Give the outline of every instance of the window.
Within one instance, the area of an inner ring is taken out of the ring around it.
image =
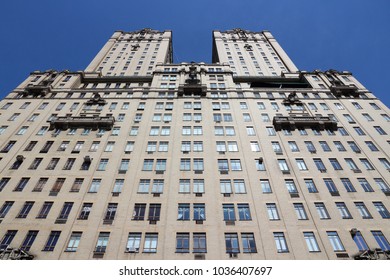
[[[26,218],[27,216],[34,204],[35,203],[31,201],[27,201],[23,206],[16,218]]]
[[[326,168],[321,159],[313,159],[314,162],[317,168],[320,172],[326,172]]]
[[[352,217],[345,203],[343,202],[336,202],[336,206],[339,211],[342,218],[343,219],[352,219]]]
[[[120,163],[119,169],[119,173],[126,173],[126,172],[128,169],[130,161],[130,159],[122,159]]]
[[[83,203],[80,214],[79,215],[78,219],[81,220],[87,220],[91,211],[92,207],[93,204],[91,203]]]
[[[127,143],[125,149],[125,153],[129,153],[133,151],[134,147],[134,141],[127,141]]]
[[[390,188],[389,187],[385,182],[383,179],[379,178],[374,178],[375,181],[378,186],[384,193],[388,193],[390,192]]]
[[[130,252],[132,253],[139,252],[141,239],[141,233],[129,233],[126,248],[126,252]]]
[[[204,233],[193,233],[193,253],[206,253],[207,251],[206,238],[206,234]]]
[[[269,136],[275,136],[276,134],[276,132],[273,127],[266,127],[267,132]]]
[[[189,233],[177,233],[176,236],[176,253],[189,253],[189,240],[190,236]]]
[[[371,151],[379,151],[379,150],[376,146],[372,141],[365,141],[366,145],[368,146]]]
[[[235,217],[234,204],[223,204],[223,211],[224,221],[235,221],[236,219]]]
[[[295,141],[289,141],[288,144],[292,152],[299,152],[299,149]]]
[[[22,177],[13,191],[18,192],[24,191],[23,190],[26,186],[30,179],[30,178],[23,177],[23,179]]]
[[[260,147],[258,142],[256,141],[251,141],[250,143],[251,151],[256,152],[260,152]]]
[[[256,245],[253,233],[242,233],[241,236],[242,243],[243,249],[243,253],[255,253],[257,252]]]
[[[35,240],[37,236],[39,231],[33,230],[29,230],[20,248],[20,249],[25,251],[29,251]]]
[[[132,219],[135,220],[144,220],[146,207],[146,204],[142,204],[136,203],[134,207],[133,215]]]
[[[233,136],[235,135],[235,131],[234,127],[228,126],[225,127],[226,136]]]
[[[363,202],[354,202],[355,205],[358,211],[364,220],[365,219],[372,219],[372,217],[370,213],[367,208]]]
[[[0,250],[5,250],[11,243],[13,239],[17,233],[17,230],[8,230],[3,237],[0,244]]]
[[[362,128],[358,127],[354,127],[354,129],[359,136],[361,136],[366,135]]]
[[[292,179],[286,179],[285,181],[285,185],[287,189],[290,194],[298,194],[298,191],[294,182]]]
[[[158,233],[147,233],[145,234],[144,247],[143,252],[146,253],[155,253],[157,252],[158,238]]]
[[[294,203],[293,206],[294,204],[294,209],[296,213],[298,220],[306,220],[308,219],[307,216],[306,212],[304,208],[304,205],[301,203]]]
[[[101,159],[97,168],[98,171],[105,171],[106,169],[106,167],[108,163],[108,159]]]
[[[139,127],[135,126],[131,127],[131,129],[129,135],[132,136],[137,136]]]
[[[237,233],[225,233],[225,239],[226,253],[239,253],[239,246],[238,237]]]
[[[231,166],[231,170],[234,171],[240,171],[242,170],[241,163],[240,159],[231,159],[230,162]]]
[[[67,247],[65,250],[67,252],[76,252],[79,245],[82,234],[82,232],[72,232],[70,237],[69,240]]]
[[[1,151],[2,153],[6,153],[10,151],[12,147],[16,144],[16,141],[9,141],[3,148]]]
[[[330,219],[330,217],[324,203],[320,202],[316,202],[318,203],[314,203],[317,211],[320,218],[321,219]]]
[[[309,152],[314,153],[316,153],[316,149],[312,142],[310,141],[305,141],[305,144]]]
[[[149,207],[148,220],[151,221],[156,221],[160,220],[161,204],[150,204]]]
[[[331,150],[329,146],[326,141],[321,141],[319,142],[324,152],[330,152]]]
[[[374,126],[374,129],[381,135],[387,135],[387,133],[379,126]]]
[[[343,145],[340,141],[334,141],[334,144],[338,150],[339,151],[346,151],[345,147]]]
[[[100,187],[101,183],[101,179],[93,179],[89,190],[88,192],[91,193],[97,193]]]
[[[73,202],[65,202],[62,209],[59,214],[58,219],[67,219],[73,206]]]
[[[178,215],[177,219],[180,220],[189,220],[190,218],[190,204],[188,203],[180,203],[178,206]]]
[[[326,186],[331,194],[338,194],[338,192],[337,188],[332,179],[328,178],[325,178],[323,179]]]
[[[342,170],[342,168],[337,159],[335,158],[330,158],[329,160],[335,171],[336,170]]]
[[[360,231],[353,231],[352,233],[351,231],[351,236],[353,239],[359,250],[360,251],[370,250],[364,239]]]
[[[296,159],[296,162],[299,170],[304,171],[304,170],[308,170],[307,166],[306,165],[304,160],[302,159]]]
[[[337,232],[335,231],[327,231],[327,235],[330,243],[331,243],[332,247],[335,252],[340,252],[345,251],[345,249],[339,237]]]
[[[389,212],[382,202],[373,202],[374,205],[376,209],[383,219],[388,219],[390,218],[390,214]]]
[[[44,202],[44,203],[38,214],[36,218],[39,219],[45,219],[49,213],[53,204],[53,202]]]
[[[205,204],[203,203],[196,203],[193,205],[194,209],[194,220],[197,221],[206,220],[205,211]]]
[[[386,251],[390,250],[390,244],[386,238],[381,231],[371,231],[380,248],[384,251]]]
[[[232,193],[232,189],[231,182],[230,180],[222,179],[220,181],[220,189],[222,194],[230,194]]]
[[[289,252],[286,241],[284,233],[280,232],[274,232],[273,235],[274,235],[274,239],[276,244],[277,252],[280,253],[285,253]]]
[[[309,252],[320,252],[320,250],[314,234],[313,232],[304,232],[304,238],[306,242],[306,244],[308,248]]]
[[[54,249],[59,238],[60,237],[61,231],[51,231],[51,232],[45,245],[43,251],[54,251]]]
[[[0,218],[4,218],[13,205],[15,203],[12,201],[5,201],[0,210]]]
[[[100,232],[98,238],[96,245],[95,250],[94,252],[101,253],[105,253],[108,244],[110,233],[108,232]]]
[[[287,161],[284,159],[278,159],[278,162],[280,170],[284,173],[288,173],[290,172],[289,168],[287,164]]]
[[[278,220],[280,219],[279,216],[276,204],[274,203],[267,203],[266,206],[269,219],[270,220]]]
[[[194,141],[193,144],[193,151],[196,152],[203,152],[203,141]]]
[[[308,188],[309,193],[317,193],[318,191],[314,182],[312,179],[304,179],[306,187]]]
[[[348,158],[345,159],[345,160],[352,171],[353,170],[354,172],[358,172],[360,171],[357,166],[353,160],[354,159]]]
[[[250,211],[249,204],[244,203],[240,203],[237,205],[238,209],[239,219],[240,221],[244,221],[251,220],[251,216]]]
[[[360,160],[362,164],[366,169],[367,170],[374,170],[374,168],[368,160],[369,159],[361,158]]]
[[[10,180],[10,178],[1,178],[0,181],[0,192],[3,190]]]
[[[143,166],[142,170],[145,171],[151,171],[153,168],[154,160],[152,159],[144,159]]]
[[[385,158],[379,158],[379,160],[384,167],[385,169],[390,170],[390,165],[389,161]]]
[[[117,210],[118,204],[116,203],[108,203],[107,210],[106,208],[106,213],[104,219],[105,220],[114,220]]]
[[[361,186],[365,192],[372,192],[374,191],[368,181],[364,178],[358,178],[358,180]]]
[[[260,183],[262,189],[262,193],[272,193],[272,191],[269,181],[270,180],[262,179],[261,178]]]

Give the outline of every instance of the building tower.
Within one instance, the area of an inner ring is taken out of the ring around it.
[[[84,71],[34,71],[0,103],[0,258],[68,259],[129,259],[134,260],[171,259],[246,259],[318,259],[389,258],[390,216],[389,109],[347,71],[303,71],[298,69],[268,31],[252,32],[240,29],[213,32],[212,63],[189,62],[173,63],[172,58],[172,32],[145,29],[135,32],[116,31]]]

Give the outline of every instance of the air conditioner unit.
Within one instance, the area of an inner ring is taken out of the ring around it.
[[[130,253],[135,253],[139,252],[139,248],[128,248],[127,252]]]

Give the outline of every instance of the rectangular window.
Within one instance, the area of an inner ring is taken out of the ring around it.
[[[330,219],[330,217],[324,203],[320,202],[316,202],[318,203],[314,203],[317,211],[320,218],[321,219]]]
[[[129,233],[126,248],[126,252],[133,253],[139,252],[141,240],[141,233]]]
[[[0,244],[0,250],[5,250],[11,243],[17,233],[17,230],[8,230],[3,237]]]
[[[54,251],[54,249],[60,236],[61,232],[62,231],[51,231],[51,232],[45,245],[43,251]]]
[[[337,232],[335,231],[327,231],[327,235],[330,243],[331,243],[332,247],[335,252],[341,252],[345,251],[345,249],[342,243],[340,238],[339,237]]]
[[[309,252],[320,252],[320,250],[314,234],[313,232],[304,232],[304,238],[306,242],[306,244],[308,248]]]
[[[69,240],[67,247],[65,250],[67,252],[76,252],[79,245],[82,234],[82,232],[72,232],[70,237]]]
[[[30,249],[34,242],[37,236],[39,231],[33,230],[29,230],[20,248],[22,250],[26,251],[30,251]]]
[[[207,251],[206,238],[206,234],[204,233],[193,233],[193,253],[206,253]]]
[[[87,220],[91,211],[92,207],[93,204],[91,203],[83,203],[80,214],[79,215],[78,219],[81,220]]]
[[[39,212],[36,218],[39,219],[45,219],[49,213],[53,204],[53,202],[44,202],[44,205],[43,203],[42,207]]]
[[[280,219],[279,216],[276,204],[274,203],[266,203],[266,206],[269,220],[278,220]]]
[[[276,244],[277,252],[280,253],[285,253],[289,252],[287,245],[287,244],[284,233],[282,232],[274,232],[273,235],[274,235],[274,239]]]
[[[255,253],[257,252],[256,245],[253,233],[242,233],[241,235],[243,250],[244,253]]]
[[[65,202],[62,209],[59,214],[58,219],[67,219],[70,213],[73,206],[73,202]]]
[[[306,179],[304,180],[306,185],[306,186],[308,189],[309,193],[317,193],[318,191],[313,180],[311,179]]]
[[[88,192],[91,193],[97,193],[100,187],[101,183],[101,179],[93,179],[89,190]]]
[[[151,221],[156,221],[160,220],[161,204],[150,204],[149,207],[148,220]]]
[[[372,217],[370,213],[364,203],[365,202],[354,202],[355,205],[358,211],[364,220],[365,219],[372,219]]]
[[[206,220],[205,209],[205,204],[203,203],[194,203],[193,207],[194,213],[194,219],[195,221],[199,221]]]
[[[106,213],[104,219],[105,220],[114,220],[117,210],[118,206],[118,203],[108,203],[107,210],[106,208]]]
[[[12,201],[5,201],[0,210],[0,218],[4,218],[13,205],[15,203]]]
[[[189,253],[189,241],[190,237],[189,233],[177,233],[176,236],[176,253]]]
[[[225,239],[226,253],[239,253],[239,246],[238,237],[237,233],[225,233]]]
[[[108,232],[100,232],[98,238],[95,248],[95,251],[93,252],[100,253],[105,253],[108,244],[110,233]]]
[[[294,203],[293,206],[294,204],[294,209],[296,213],[298,220],[307,220],[308,218],[306,212],[304,208],[304,205],[301,203]]]
[[[384,251],[389,251],[390,249],[390,244],[384,235],[381,231],[371,231],[380,248]]]
[[[16,218],[26,218],[32,208],[34,204],[34,202],[32,201],[27,201],[23,206]]]
[[[352,219],[352,217],[345,203],[343,202],[336,202],[336,206],[338,210],[339,211],[342,218],[343,219]]]
[[[147,233],[145,234],[144,247],[143,252],[146,253],[155,253],[157,252],[158,238],[158,233]]]
[[[234,204],[223,204],[223,211],[224,221],[235,221],[236,219],[235,217]]]
[[[360,251],[370,250],[362,235],[360,231],[353,231],[352,233],[351,231],[351,236],[359,250]]]

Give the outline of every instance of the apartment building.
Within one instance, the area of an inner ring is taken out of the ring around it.
[[[172,32],[144,29],[133,32],[116,31],[84,71],[34,71],[0,103],[0,257],[5,258],[19,258],[79,260],[89,259],[158,260],[169,259],[192,260],[236,259],[240,260],[347,259],[361,258],[390,259],[390,214],[389,109],[348,71],[302,71],[297,68],[269,31],[255,32],[239,29],[213,32],[212,62],[173,62]]]

